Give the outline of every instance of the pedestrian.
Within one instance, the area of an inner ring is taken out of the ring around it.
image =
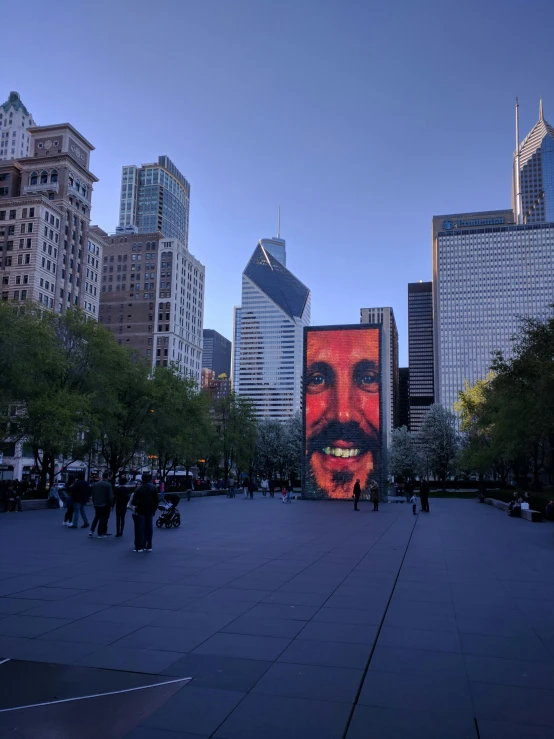
[[[370,486],[370,499],[373,503],[373,512],[378,512],[379,496],[379,489],[376,481],[371,479]]]
[[[98,538],[106,538],[108,522],[110,511],[114,501],[114,495],[112,485],[109,480],[110,473],[106,470],[102,475],[102,481],[95,483],[92,488],[92,494],[95,511],[95,518],[89,536],[93,536],[96,522],[98,524]]]
[[[282,502],[285,503],[287,502],[288,493],[287,488],[284,484],[282,487],[281,493],[282,497]]]
[[[123,535],[126,512],[130,497],[130,491],[126,484],[128,479],[124,476],[120,476],[119,485],[114,488],[114,503],[116,514],[116,537],[120,537]]]
[[[292,480],[288,480],[287,491],[287,502],[290,503],[292,502],[293,489],[293,485]]]
[[[135,528],[135,541],[134,552],[152,552],[153,519],[158,503],[158,495],[155,487],[151,482],[152,476],[146,472],[142,477],[142,483],[136,490],[132,497],[131,502],[135,509],[133,516]]]
[[[418,515],[416,510],[417,506],[417,497],[414,490],[411,497],[410,496],[410,501],[412,504],[412,510],[414,515]]]
[[[361,493],[361,489],[360,480],[358,479],[357,478],[353,489],[354,505],[354,511],[360,512],[359,511],[358,504],[360,499]]]
[[[90,497],[91,491],[89,483],[85,480],[85,476],[84,472],[80,472],[78,477],[71,487],[71,496],[73,503],[73,514],[72,523],[67,526],[69,528],[78,528],[79,514],[83,521],[81,528],[88,528],[89,524],[86,512],[85,507]]]
[[[256,486],[253,478],[252,477],[248,486],[249,495],[250,499],[253,499],[253,495],[255,490],[256,490]]]
[[[244,499],[248,499],[249,489],[249,482],[248,477],[245,477],[242,482]]]
[[[269,484],[267,479],[265,475],[262,478],[261,483],[261,487],[263,496],[265,497],[269,489]]]
[[[165,502],[165,483],[162,479],[159,484],[159,488],[160,498],[161,501]]]
[[[429,498],[430,488],[429,483],[426,478],[422,478],[420,485],[420,490],[421,512],[429,512]]]
[[[273,478],[269,480],[269,494],[271,498],[274,498],[275,488],[275,481]]]
[[[68,526],[72,523],[74,512],[74,507],[72,493],[72,483],[67,486],[65,497],[64,504],[66,508],[64,516],[63,525]]]
[[[228,478],[228,497],[230,498],[234,498],[235,496],[235,482],[234,478],[231,474]]]

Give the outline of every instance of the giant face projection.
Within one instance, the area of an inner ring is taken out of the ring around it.
[[[381,454],[381,386],[380,327],[369,325],[306,328],[304,350],[304,428],[305,432],[304,491],[306,498],[351,498],[355,481],[359,478],[363,494],[368,492],[373,479],[378,479]]]

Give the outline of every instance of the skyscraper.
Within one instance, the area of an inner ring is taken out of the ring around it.
[[[410,431],[419,431],[430,406],[434,403],[434,370],[433,347],[433,315],[432,282],[408,283],[408,339],[409,361],[409,381]]]
[[[214,371],[216,379],[221,374],[226,374],[229,379],[231,372],[231,342],[215,330],[207,329],[203,329],[203,352],[202,359],[203,367]]]
[[[260,241],[242,275],[242,306],[235,309],[233,380],[233,386],[237,394],[249,397],[253,402],[257,417],[284,421],[300,410],[303,343],[303,328],[310,323],[311,298],[309,289],[298,280]]]
[[[386,436],[387,449],[391,442],[391,430],[399,426],[399,372],[398,349],[398,334],[393,310],[390,306],[383,308],[363,308],[360,312],[360,322],[364,324],[381,324],[383,328],[381,336],[383,343],[381,350],[383,365],[382,387],[383,391],[383,432]]]
[[[409,394],[409,367],[399,368],[399,428],[404,426],[409,430],[410,428],[410,417]]]
[[[102,288],[99,320],[113,332],[118,343],[130,347],[147,358],[153,367],[175,364],[182,375],[192,377],[200,387],[201,372],[203,312],[204,308],[204,266],[176,239],[165,239],[161,233],[146,234],[113,234],[107,241],[104,251],[102,270]]]
[[[520,331],[521,319],[528,317],[544,320],[551,315],[550,306],[554,292],[554,223],[515,225],[512,210],[434,217],[433,222],[433,308],[435,379],[434,387],[436,400],[451,409],[466,379],[471,384],[487,376],[494,352],[500,350],[507,356],[511,355],[513,337]]]
[[[70,308],[79,307],[97,319],[100,293],[99,276],[103,245],[103,232],[99,229],[89,234],[90,213],[93,183],[98,181],[89,168],[89,159],[94,147],[69,123],[27,128],[29,139],[29,155],[0,162],[0,269],[2,277],[2,300],[35,301],[61,314]]]
[[[30,156],[30,136],[28,129],[37,125],[21,100],[19,93],[12,91],[9,95],[8,100],[0,106],[0,160],[11,160]]]
[[[188,250],[188,236],[190,193],[190,184],[167,156],[160,156],[157,163],[145,164],[139,167],[133,165],[122,167],[120,207],[118,233],[126,232],[151,233],[160,232],[167,238],[177,238]]]
[[[514,154],[512,185],[512,205],[515,215],[515,222],[526,224],[554,222],[554,129],[544,118],[542,99],[539,106],[539,120],[521,143],[519,141],[519,106],[516,102],[516,150]]]

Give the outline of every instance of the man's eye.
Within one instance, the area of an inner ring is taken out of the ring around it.
[[[321,373],[315,373],[308,376],[306,384],[306,388],[307,392],[318,392],[322,391],[326,388],[327,382],[326,377]]]
[[[376,392],[378,391],[378,377],[377,373],[369,372],[365,372],[360,375],[358,381],[361,388],[367,391]]]

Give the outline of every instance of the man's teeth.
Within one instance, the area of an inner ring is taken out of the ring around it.
[[[361,454],[361,449],[354,448],[348,449],[344,448],[332,447],[328,446],[328,447],[323,448],[323,453],[327,455],[336,457],[345,458],[355,457]]]

